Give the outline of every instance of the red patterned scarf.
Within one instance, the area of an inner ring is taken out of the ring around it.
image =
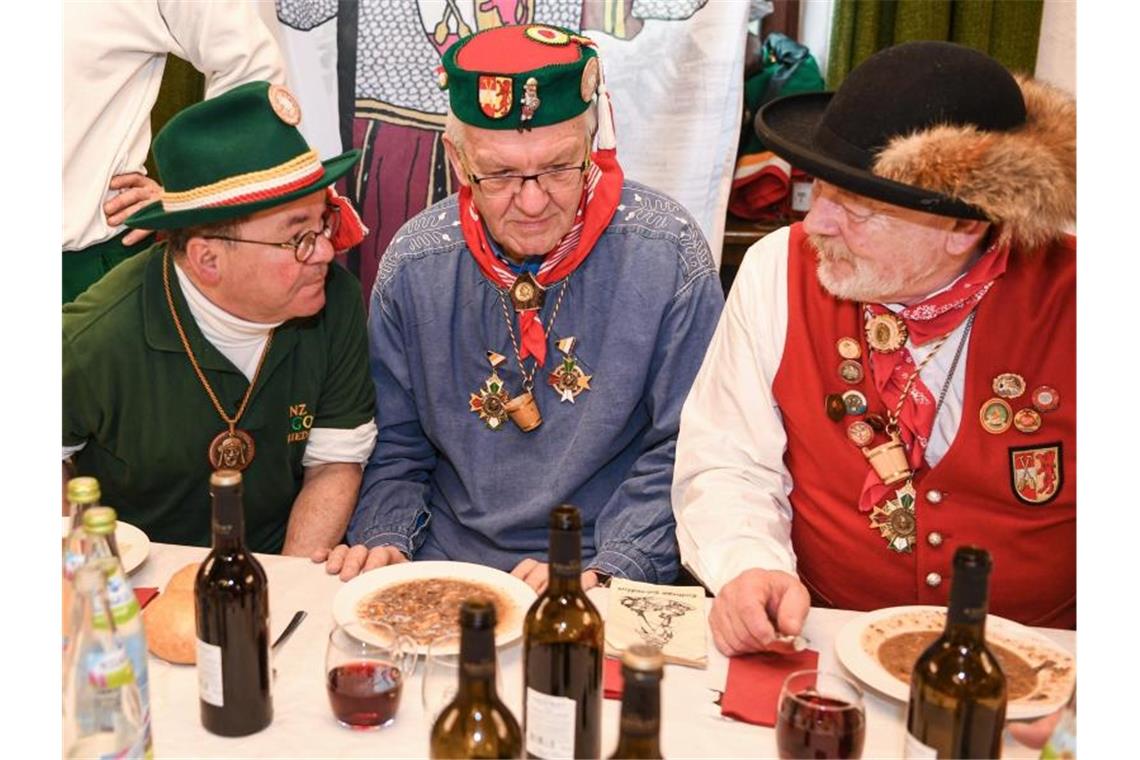
[[[623,182],[623,174],[614,149],[600,149],[593,153],[590,167],[586,170],[586,181],[579,207],[571,228],[551,251],[546,254],[535,279],[545,288],[569,275],[584,261],[612,218],[620,199]],[[470,185],[463,185],[458,197],[461,227],[467,246],[483,274],[500,289],[509,289],[517,277],[494,253],[488,242],[485,227],[473,202]],[[546,336],[536,308],[518,312],[521,359],[534,355],[537,366],[544,366],[546,354]]]
[[[993,245],[950,287],[895,314],[906,323],[910,344],[921,346],[945,335],[958,327],[989,291],[996,280],[1005,273],[1009,252],[1008,245]],[[899,414],[900,436],[907,450],[911,471],[917,471],[922,465],[937,411],[935,397],[920,377],[916,377]],[[900,395],[916,365],[910,350],[906,346],[892,353],[868,352],[873,382],[886,409],[892,412],[898,403]],[[872,468],[864,481],[858,508],[866,513],[889,497],[895,490],[883,484]],[[889,311],[881,304],[871,304],[865,307],[864,320]]]

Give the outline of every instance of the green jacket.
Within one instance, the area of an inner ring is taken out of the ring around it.
[[[63,311],[63,445],[86,444],[76,457],[78,472],[99,478],[104,503],[117,509],[120,518],[141,528],[154,541],[207,546],[211,541],[208,444],[225,426],[194,372],[171,319],[162,281],[162,243],[115,268]],[[326,308],[312,317],[290,320],[277,328],[250,402],[237,426],[254,437],[254,459],[243,474],[247,545],[257,552],[279,552],[283,546],[288,517],[303,480],[302,458],[311,427],[352,429],[373,419],[375,398],[369,374],[364,314],[358,280],[334,264],[326,281]],[[197,360],[227,413],[233,415],[249,385],[246,377],[201,335],[178,286],[172,283],[174,303]]]

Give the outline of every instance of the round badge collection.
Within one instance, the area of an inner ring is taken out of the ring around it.
[[[1025,380],[1021,375],[1011,372],[1003,372],[992,379],[992,389],[995,395],[983,402],[979,412],[979,421],[984,430],[995,435],[1002,434],[1012,427],[1023,434],[1031,434],[1037,432],[1043,424],[1042,415],[1058,409],[1060,402],[1060,396],[1056,389],[1047,385],[1038,386],[1029,395],[1030,405],[1014,410],[1009,401],[1023,396],[1026,392],[1027,386]]]
[[[984,401],[979,411],[979,421],[983,429],[997,436],[1013,428],[1024,434],[1036,433],[1043,424],[1042,415],[1058,409],[1061,397],[1056,389],[1047,385],[1040,385],[1029,393],[1030,405],[1015,409],[1009,402],[1026,395],[1027,385],[1023,375],[1004,371],[993,378],[991,385],[994,396]],[[848,424],[846,435],[856,447],[865,448],[873,441],[876,433],[885,430],[882,415],[868,412],[869,405],[866,396],[858,390],[850,389],[844,392],[826,394],[824,404],[825,415],[836,423],[849,416],[867,416]],[[892,314],[881,314],[868,320],[864,331],[868,346],[874,352],[887,353],[900,349],[907,340],[906,324]],[[858,385],[866,375],[861,362],[863,352],[859,341],[852,337],[842,337],[835,344],[840,360],[837,371],[839,378],[849,385]]]

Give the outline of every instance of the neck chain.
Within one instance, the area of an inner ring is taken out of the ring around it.
[[[537,368],[537,361],[533,362],[529,373],[521,356],[520,346],[513,328],[513,322],[507,304],[506,291],[497,288],[500,301],[516,358],[523,380],[522,388],[524,393],[529,393],[533,388],[533,378]],[[549,336],[552,330],[571,275],[567,275],[560,288],[558,297],[556,301],[549,320],[543,332],[544,338]]]
[[[936,419],[945,399],[957,368],[966,342],[976,315],[976,309],[971,311],[967,319],[963,333],[960,339],[945,380],[940,391],[934,414],[934,418]]]
[[[177,313],[171,291],[169,270],[171,265],[169,251],[165,251],[163,258],[163,283],[168,306],[175,327],[187,356],[196,375],[217,412],[227,425],[227,429],[213,438],[209,445],[207,455],[213,469],[235,469],[240,471],[248,467],[254,457],[255,447],[252,436],[247,432],[235,427],[245,411],[270,348],[275,328],[270,331],[253,376],[235,414],[232,418],[227,415],[196,359]]]

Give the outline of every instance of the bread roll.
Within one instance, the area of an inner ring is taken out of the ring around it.
[[[172,663],[191,664],[196,663],[196,635],[195,602],[192,589],[172,588],[173,583],[168,585],[166,589],[144,609],[145,628],[148,648],[151,653]]]
[[[185,590],[193,593],[196,575],[201,563],[191,563],[178,570],[168,581],[166,587],[166,591],[177,590]]]

